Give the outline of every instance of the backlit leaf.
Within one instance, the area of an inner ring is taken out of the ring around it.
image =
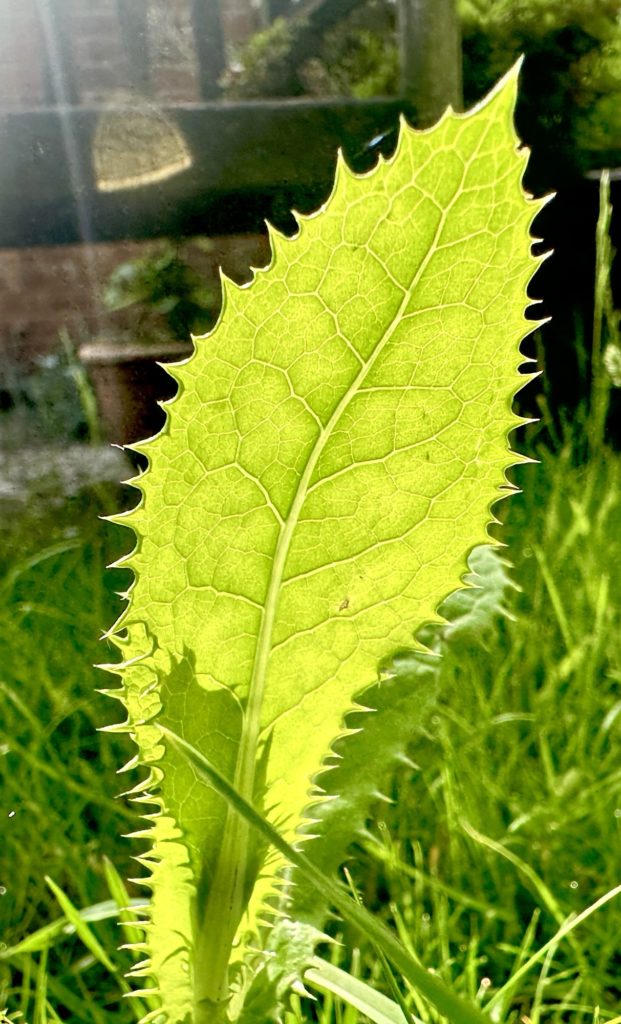
[[[231,983],[244,987],[239,967],[256,937],[280,862],[266,856],[246,824],[194,776],[191,766],[163,742],[158,723],[166,725],[197,748],[291,839],[317,796],[312,781],[360,693],[377,680],[379,664],[398,648],[411,647],[413,632],[436,618],[438,604],[460,585],[469,551],[485,540],[491,505],[501,496],[507,468],[518,460],[508,449],[507,434],[519,422],[510,405],[521,384],[519,342],[534,325],[525,321],[526,287],[537,263],[530,253],[529,228],[541,204],[525,199],[520,183],[527,155],[519,150],[512,123],[517,74],[515,68],[480,107],[468,115],[447,114],[435,128],[419,133],[402,123],[396,154],[365,176],[356,176],[339,158],[333,192],[317,215],[298,218],[299,230],[292,240],[271,231],[272,263],[243,289],[225,279],[222,315],[212,335],[197,339],[193,356],[169,370],[180,384],[162,433],[138,447],[149,457],[149,470],[134,482],[143,495],[137,508],[120,519],[137,533],[136,550],[122,563],[132,568],[136,579],[114,637],[124,660],[121,695],[148,777],[139,796],[154,811],[146,829],[152,898],[147,937],[153,977],[169,1022],[218,1020]]]

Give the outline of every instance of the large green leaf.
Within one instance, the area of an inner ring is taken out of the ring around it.
[[[169,370],[180,384],[162,433],[140,446],[151,466],[135,483],[143,494],[138,507],[121,519],[137,533],[137,548],[124,561],[136,574],[126,610],[113,632],[123,656],[121,697],[128,711],[127,728],[137,740],[140,762],[152,768],[139,797],[155,807],[147,826],[152,895],[144,974],[154,978],[169,1022],[216,1020],[230,981],[229,960],[242,961],[280,862],[262,865],[264,854],[242,818],[229,814],[222,800],[197,782],[190,765],[162,741],[158,721],[182,735],[291,839],[315,797],[312,781],[358,694],[377,679],[377,665],[396,648],[411,645],[412,632],[436,617],[437,604],[460,584],[469,549],[485,540],[491,505],[506,488],[505,471],[516,459],[507,446],[507,434],[518,422],[510,403],[526,377],[518,374],[520,340],[534,324],[525,322],[526,288],[537,262],[530,256],[529,227],[540,203],[526,201],[520,183],[527,155],[519,151],[512,124],[517,75],[514,69],[480,107],[467,116],[449,113],[431,131],[415,132],[403,123],[395,156],[365,176],[355,176],[339,158],[333,195],[315,216],[298,218],[300,231],[290,240],[271,230],[272,264],[243,289],[224,279],[223,311],[214,333],[196,341],[193,357]]]

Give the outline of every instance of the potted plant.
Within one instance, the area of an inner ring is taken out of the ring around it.
[[[108,311],[132,310],[136,315],[125,328],[113,334],[107,333],[81,346],[78,354],[90,373],[106,435],[112,443],[128,444],[155,432],[161,427],[163,415],[157,403],[172,396],[176,385],[159,364],[184,358],[191,353],[191,335],[205,333],[215,323],[219,302],[218,292],[213,285],[205,284],[188,259],[187,248],[168,241],[151,254],[122,262],[111,273],[103,288],[102,301]],[[200,250],[209,251],[209,240],[195,240],[191,243]]]

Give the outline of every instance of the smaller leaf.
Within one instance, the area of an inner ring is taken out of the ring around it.
[[[472,552],[468,560],[469,571],[464,580],[465,588],[456,591],[443,602],[439,612],[448,620],[441,632],[442,643],[450,645],[456,641],[469,643],[473,641],[484,643],[486,636],[497,622],[500,616],[511,616],[505,605],[508,591],[518,589],[507,571],[508,565],[499,555],[497,549],[490,545],[479,545]]]
[[[293,988],[304,993],[303,980],[304,972],[315,959],[314,950],[318,942],[326,938],[312,926],[283,918],[272,928],[263,965],[256,972],[245,996],[241,1014],[236,1019],[237,1024],[264,1024],[281,1021],[281,1007],[286,993]]]

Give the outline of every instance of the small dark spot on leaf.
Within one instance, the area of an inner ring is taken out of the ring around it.
[[[350,597],[345,597],[339,606],[339,611],[343,611],[347,609],[348,608],[350,603],[349,598]]]

